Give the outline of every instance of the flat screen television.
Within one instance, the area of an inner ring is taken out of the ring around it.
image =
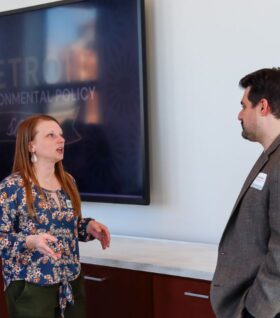
[[[10,174],[13,160],[16,129],[21,121],[32,114],[43,113],[52,115],[61,123],[66,140],[64,163],[65,169],[75,177],[83,200],[88,201],[142,204],[149,204],[148,134],[147,127],[144,21],[144,0],[85,0],[83,1],[62,1],[0,13],[0,154],[1,158],[0,175],[1,180]]]

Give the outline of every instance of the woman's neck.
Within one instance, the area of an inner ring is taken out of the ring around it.
[[[51,190],[56,190],[60,188],[61,186],[55,174],[55,167],[52,165],[41,165],[38,163],[37,162],[34,166],[34,169],[37,180],[40,186],[40,187],[45,188]]]

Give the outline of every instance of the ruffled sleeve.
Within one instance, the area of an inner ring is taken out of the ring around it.
[[[81,241],[86,242],[94,239],[94,237],[86,232],[86,229],[89,222],[95,219],[89,218],[79,218],[78,221],[78,235],[79,241]]]
[[[20,188],[13,180],[11,176],[3,181],[0,185],[0,255],[3,259],[7,259],[18,255],[22,253],[27,249],[26,242],[26,234],[22,232],[18,232],[16,229],[18,221],[18,210],[19,204],[17,195]]]

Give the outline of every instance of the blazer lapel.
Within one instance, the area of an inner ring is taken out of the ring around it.
[[[248,176],[245,181],[238,197],[233,208],[232,213],[233,214],[239,203],[242,198],[254,180],[257,176],[259,172],[260,172],[262,168],[268,160],[268,154],[265,152],[263,152],[260,156],[251,170]]]
[[[223,240],[226,230],[226,229],[230,222],[232,217],[238,210],[238,206],[243,197],[250,186],[268,160],[271,153],[275,151],[278,147],[280,144],[280,134],[265,152],[262,153],[251,170],[248,176],[245,181],[243,186],[238,197],[232,210],[232,212],[226,226],[220,241],[220,245]]]
[[[233,214],[237,207],[240,201],[258,174],[261,170],[262,168],[268,160],[271,153],[272,153],[277,149],[280,144],[280,134],[272,143],[266,151],[262,153],[251,170],[248,176],[245,181],[243,186],[237,199],[232,211],[232,215]]]

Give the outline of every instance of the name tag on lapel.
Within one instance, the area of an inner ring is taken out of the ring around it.
[[[250,187],[254,188],[258,190],[262,190],[266,180],[267,176],[267,174],[265,173],[260,172],[253,182]]]
[[[68,208],[72,208],[72,205],[71,200],[66,200],[66,204]]]

